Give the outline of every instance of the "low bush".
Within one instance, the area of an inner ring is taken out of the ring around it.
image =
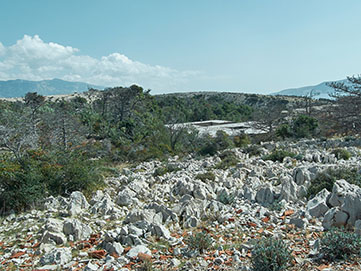
[[[181,169],[177,167],[172,164],[166,164],[164,167],[160,167],[156,168],[153,174],[154,177],[158,176],[162,176],[166,174],[167,173],[175,172],[180,170]]]
[[[239,158],[231,151],[226,151],[220,154],[221,162],[215,165],[215,168],[220,169],[228,169],[228,168],[236,166],[239,162]]]
[[[254,271],[277,271],[286,270],[290,265],[293,258],[290,251],[286,245],[283,240],[270,237],[271,238],[263,238],[258,241],[255,245],[253,249],[251,258],[252,266]]]
[[[199,154],[203,156],[209,155],[213,156],[214,155],[219,151],[234,147],[234,143],[233,142],[228,135],[228,134],[223,131],[219,130],[217,132],[215,137],[207,136],[200,138],[200,146],[198,151],[198,155]]]
[[[238,135],[233,138],[234,145],[239,148],[245,147],[251,143],[250,137],[246,134],[240,134],[242,135]]]
[[[307,198],[311,198],[323,189],[325,188],[331,192],[334,184],[336,180],[344,179],[349,183],[357,185],[361,187],[361,176],[359,172],[359,169],[355,168],[339,168],[337,169],[329,168],[322,172],[318,173],[315,179],[311,180],[311,184],[307,191]]]
[[[187,242],[189,247],[192,249],[199,250],[200,254],[201,253],[205,252],[203,251],[211,247],[212,243],[212,239],[210,235],[208,233],[204,232],[197,232],[199,233],[195,233],[187,238]]]
[[[339,149],[334,149],[331,153],[335,155],[337,159],[341,159],[346,160],[350,159],[352,155],[351,154],[350,152],[345,149],[337,148]]]
[[[296,156],[296,154],[285,150],[280,149],[282,150],[276,150],[269,154],[262,157],[263,160],[271,160],[275,162],[278,161],[282,163],[285,157],[290,157],[292,158]]]
[[[213,172],[209,171],[208,171],[204,173],[200,173],[195,176],[195,179],[198,179],[204,182],[208,181],[207,180],[211,181],[215,181],[215,176]]]
[[[55,196],[60,195],[65,196],[74,191],[81,191],[88,195],[93,191],[103,185],[101,173],[98,169],[99,161],[90,160],[81,153],[76,151],[72,152],[48,153],[41,150],[34,151],[32,150],[20,161],[8,156],[1,156],[0,161],[0,212],[6,212],[10,210],[20,211],[35,205],[45,197],[51,195]]]
[[[348,260],[353,258],[357,258],[361,257],[361,235],[352,232],[348,232],[342,228],[333,228],[324,235],[322,236],[321,241],[321,247],[320,251],[323,255],[323,258],[329,261],[344,260]]]
[[[258,156],[262,154],[261,147],[262,146],[256,145],[250,145],[252,146],[248,146],[245,150],[246,154],[247,153],[251,156]]]

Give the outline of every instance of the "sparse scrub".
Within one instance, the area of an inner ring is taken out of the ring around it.
[[[341,159],[346,160],[350,159],[352,155],[351,154],[350,152],[345,149],[339,148],[334,150],[331,153],[335,155],[337,159]]]
[[[242,135],[235,136],[233,139],[234,145],[239,148],[245,147],[251,143],[250,137],[246,134],[240,134]]]
[[[213,181],[215,180],[215,176],[213,172],[209,171],[208,171],[204,173],[200,173],[195,176],[195,179],[198,179],[204,182],[209,181]]]
[[[357,258],[361,257],[361,235],[351,232],[349,232],[342,228],[333,228],[324,235],[321,239],[321,253],[323,254],[323,258],[329,261],[344,260],[348,260],[353,258]]]
[[[166,174],[167,173],[175,172],[180,170],[181,169],[177,167],[172,164],[166,164],[164,167],[160,167],[156,168],[153,174],[154,177],[158,176],[162,176]]]
[[[256,156],[261,155],[262,151],[261,153],[261,146],[257,145],[252,145],[248,146],[245,150],[246,154],[247,153],[251,156]]]
[[[308,189],[307,198],[311,198],[323,189],[325,188],[331,192],[334,184],[336,180],[343,179],[352,184],[357,185],[361,187],[361,176],[357,168],[340,168],[336,169],[331,168],[319,173],[314,180],[311,181],[311,185]]]
[[[220,154],[220,157],[222,161],[215,165],[215,168],[220,169],[228,169],[228,168],[236,166],[239,162],[239,160],[237,156],[231,151],[225,151],[224,153]]]
[[[212,243],[212,239],[210,235],[208,233],[204,232],[197,232],[199,233],[194,233],[190,236],[189,236],[187,240],[188,246],[192,249],[200,250],[198,251],[201,253],[202,253],[206,250],[211,247]]]
[[[290,157],[292,158],[296,156],[296,154],[285,150],[280,149],[282,150],[276,150],[274,151],[270,154],[266,155],[261,158],[264,160],[271,160],[275,162],[278,161],[282,163],[285,157]]]
[[[277,239],[270,237],[266,238],[263,238],[256,243],[252,251],[251,261],[252,263],[253,271],[277,271],[286,270],[290,265],[293,258],[290,251],[287,246],[282,239]]]

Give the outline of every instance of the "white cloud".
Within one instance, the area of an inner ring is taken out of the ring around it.
[[[51,42],[47,43],[40,39],[39,35],[31,36],[25,35],[22,39],[17,41],[15,44],[5,48],[0,41],[0,80],[19,79],[34,80],[38,80],[58,78],[71,81],[81,81],[94,84],[108,86],[128,86],[135,83],[141,85],[145,88],[149,88],[159,90],[180,90],[181,86],[199,73],[194,71],[180,71],[158,65],[154,66],[135,61],[120,53],[113,53],[107,56],[104,56],[99,59],[89,56],[78,54],[79,50],[70,46],[65,46]]]

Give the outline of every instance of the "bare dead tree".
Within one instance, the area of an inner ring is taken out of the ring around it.
[[[341,134],[361,134],[361,76],[353,76],[351,77],[347,77],[348,82],[333,82],[328,85],[335,90],[335,94],[331,95],[335,100],[337,104],[329,107],[329,116],[333,122],[333,126],[336,131]]]

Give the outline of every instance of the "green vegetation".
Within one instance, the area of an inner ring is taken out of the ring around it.
[[[276,150],[269,154],[262,157],[263,160],[271,160],[275,162],[278,161],[282,163],[285,157],[290,157],[292,158],[296,156],[296,154],[285,150],[280,149],[282,150]]]
[[[239,162],[239,158],[236,156],[234,152],[230,151],[226,151],[220,154],[221,162],[215,165],[216,170],[217,169],[228,169],[228,168],[236,166]]]
[[[0,205],[4,211],[13,209],[17,211],[23,210],[32,206],[41,201],[45,196],[54,195],[68,195],[74,191],[82,191],[88,196],[92,190],[99,188],[103,185],[101,173],[98,169],[98,162],[90,160],[80,152],[66,152],[50,153],[40,150],[33,151],[29,150],[26,156],[23,157],[21,161],[12,158],[7,155],[3,155],[0,159],[0,183],[2,190],[0,196]]]
[[[213,172],[209,171],[205,172],[207,173],[200,173],[195,176],[195,179],[198,179],[204,182],[210,181],[214,181],[215,180],[215,176]]]
[[[345,149],[338,148],[338,149],[333,150],[331,153],[335,155],[338,158],[336,159],[341,159],[346,160],[350,159],[352,155],[351,154],[350,152]]]
[[[24,102],[16,102],[0,101],[0,197],[0,214],[14,209],[18,211],[34,205],[44,197],[50,195],[67,195],[76,190],[80,190],[88,194],[102,185],[101,174],[119,174],[118,170],[110,169],[107,165],[131,162],[135,163],[155,159],[165,161],[170,156],[175,155],[182,156],[190,154],[213,155],[222,150],[236,146],[246,146],[249,142],[249,138],[243,134],[232,139],[225,133],[219,130],[215,137],[200,136],[197,131],[184,127],[176,128],[175,124],[181,122],[220,119],[236,121],[250,120],[253,110],[250,106],[230,101],[225,101],[223,95],[216,95],[206,99],[203,94],[180,99],[175,96],[152,96],[140,87],[133,85],[127,88],[121,87],[110,88],[103,91],[89,90],[89,94],[96,94],[97,99],[90,101],[81,97],[69,99],[48,100],[34,92],[26,94]],[[157,169],[154,175],[159,176],[176,171],[167,165]],[[232,161],[224,160],[225,167]]]
[[[247,146],[252,143],[251,142],[250,137],[246,134],[240,134],[242,135],[238,135],[233,138],[233,140],[235,147],[242,148]]]
[[[162,176],[166,174],[167,173],[175,172],[180,170],[180,168],[176,167],[171,164],[167,164],[163,167],[160,167],[156,168],[154,173],[153,174],[154,177],[158,176]]]
[[[187,238],[187,242],[188,246],[192,249],[199,250],[200,252],[201,253],[211,247],[212,243],[212,239],[210,235],[208,233],[204,232],[198,232],[193,234]]]
[[[317,131],[318,123],[317,119],[314,118],[306,115],[299,115],[297,118],[293,119],[291,123],[286,123],[282,124],[278,127],[276,131],[276,135],[282,138],[282,139],[294,137],[292,138],[303,138],[315,136]]]
[[[253,144],[255,145],[251,145],[247,147],[246,147],[244,151],[250,155],[251,156],[256,156],[261,155],[261,146],[259,145]]]
[[[308,190],[307,198],[311,198],[323,189],[325,188],[331,192],[334,184],[336,180],[344,179],[349,183],[357,185],[361,187],[361,176],[357,168],[337,168],[339,169],[328,168],[328,169],[318,174],[315,179],[311,181],[311,184]]]
[[[276,239],[271,237],[267,238],[263,238],[258,241],[255,245],[253,249],[251,258],[252,266],[254,271],[277,271],[286,270],[290,265],[293,258],[290,251],[284,241],[280,239]]]
[[[321,241],[321,252],[324,258],[329,261],[344,260],[348,260],[353,258],[357,258],[361,257],[361,237],[358,233],[349,232],[342,228],[333,228],[324,235],[322,236]]]

